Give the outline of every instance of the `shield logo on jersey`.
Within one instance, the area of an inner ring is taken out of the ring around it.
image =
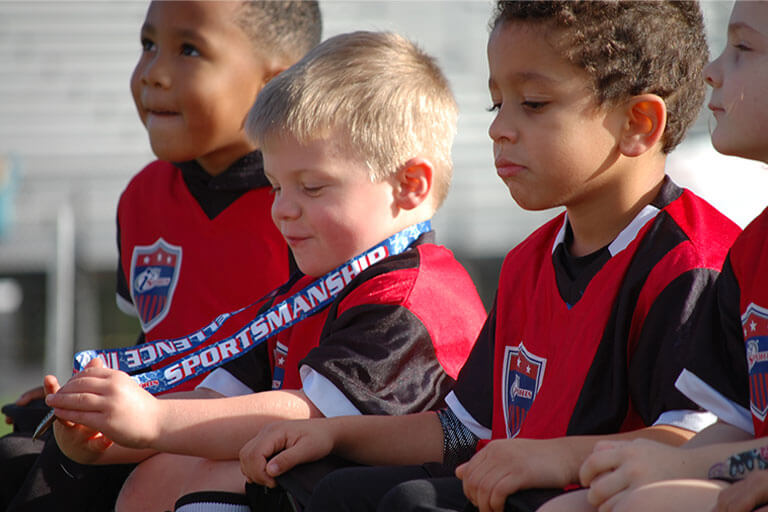
[[[743,326],[750,385],[750,405],[752,413],[763,422],[768,412],[768,310],[751,303],[742,316],[742,328]]]
[[[171,245],[161,238],[149,246],[135,246],[132,255],[130,282],[132,297],[144,332],[148,332],[164,319],[170,309],[175,289],[181,269],[182,247]]]
[[[519,347],[506,347],[504,359],[503,399],[505,423],[508,437],[513,438],[518,435],[524,420],[539,390],[544,374],[546,362],[545,358],[538,357],[528,352],[521,341]]]

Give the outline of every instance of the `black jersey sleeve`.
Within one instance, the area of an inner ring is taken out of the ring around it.
[[[439,362],[428,331],[419,318],[402,305],[380,304],[363,304],[347,309],[325,326],[318,346],[312,349],[299,364],[307,366],[327,379],[362,413],[394,415],[433,409],[443,404],[443,399],[455,381],[445,373]]]
[[[740,287],[731,265],[730,258],[727,258],[716,284],[716,296],[717,308],[712,322],[701,322],[700,329],[706,331],[697,336],[700,339],[706,339],[709,332],[714,334],[711,345],[703,354],[699,349],[685,361],[685,367],[710,386],[727,398],[749,410],[749,384],[740,311]]]
[[[490,430],[492,426],[493,406],[493,387],[496,311],[496,299],[475,344],[465,364],[459,374],[453,392],[461,404],[476,422]]]
[[[221,366],[221,368],[227,371],[249,388],[255,392],[266,391],[271,389],[271,379],[272,373],[269,361],[267,342],[264,341],[243,355]]]
[[[658,296],[648,311],[633,352],[630,353],[628,380],[630,396],[638,413],[646,425],[651,425],[663,412],[671,410],[695,410],[699,407],[676,389],[674,383],[689,362],[694,362],[697,367],[714,368],[720,364],[718,360],[722,351],[722,341],[719,334],[716,281],[719,272],[709,269],[695,268],[680,275],[669,283]]]

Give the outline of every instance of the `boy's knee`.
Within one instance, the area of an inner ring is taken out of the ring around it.
[[[436,488],[430,484],[428,480],[412,480],[414,481],[405,482],[393,487],[382,499],[378,507],[377,512],[397,511],[400,512],[414,512],[433,509],[436,506],[438,498]]]
[[[369,503],[369,509],[362,507],[361,503],[369,500],[361,493],[356,491],[361,488],[354,485],[356,468],[345,468],[330,473],[317,482],[313,490],[307,512],[328,512],[332,511],[343,512],[349,512],[365,510],[375,510],[375,505]]]

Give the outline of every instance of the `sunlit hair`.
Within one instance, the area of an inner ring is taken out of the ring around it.
[[[452,172],[451,149],[456,130],[457,107],[448,83],[434,59],[401,36],[392,33],[354,32],[330,38],[312,50],[296,64],[270,81],[260,93],[246,121],[246,131],[263,149],[268,149],[270,139],[287,134],[304,143],[328,137],[339,150],[368,165],[372,181],[379,181],[394,174],[411,158],[418,156],[426,158],[434,164],[433,189],[436,209],[447,195]]]
[[[599,104],[615,105],[635,95],[653,93],[665,100],[667,111],[667,123],[663,138],[663,152],[668,153],[681,141],[689,127],[697,117],[705,96],[705,86],[702,73],[709,57],[701,9],[696,1],[626,1],[605,0],[601,1],[498,1],[490,26],[495,30],[501,25],[513,22],[534,23],[546,23],[559,29],[557,45],[570,62],[586,71],[591,78],[595,96]]]
[[[295,62],[320,42],[322,30],[321,14],[317,1],[304,0],[282,1],[275,0],[259,1],[254,0],[243,2],[236,15],[236,22],[248,36],[256,49],[265,55],[288,64]]]

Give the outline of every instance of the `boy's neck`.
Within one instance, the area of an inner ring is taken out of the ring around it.
[[[222,155],[212,155],[195,159],[202,169],[208,174],[212,176],[216,176],[223,173],[228,169],[236,162],[248,154],[259,148],[249,144],[241,146],[237,151]]]
[[[578,257],[592,253],[610,244],[631,222],[642,209],[656,198],[663,184],[665,174],[663,164],[660,169],[653,172],[646,172],[640,179],[619,181],[603,188],[597,196],[574,205],[568,205],[566,209],[573,234],[573,243],[568,249],[573,256]]]

